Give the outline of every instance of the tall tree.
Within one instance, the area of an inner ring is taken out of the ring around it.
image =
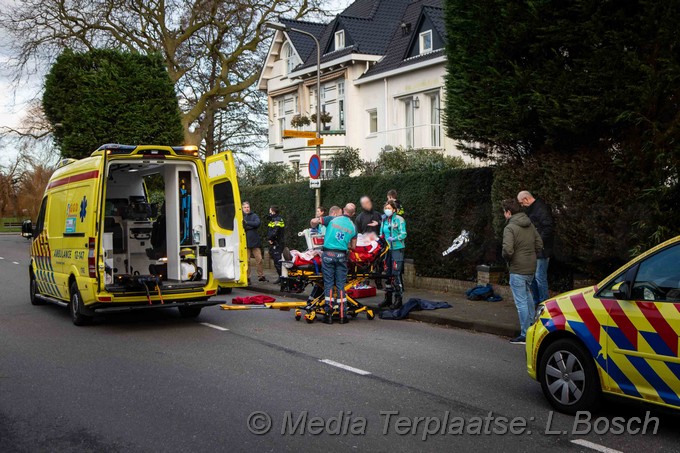
[[[96,49],[88,52],[78,53],[67,50],[60,55],[46,77],[43,106],[47,119],[52,123],[55,142],[63,157],[81,158],[89,155],[96,146],[109,142],[137,144],[141,143],[182,144],[183,134],[177,98],[162,59],[159,55],[143,55],[113,50]]]
[[[258,78],[264,50],[261,44],[270,34],[263,24],[282,15],[299,18],[311,12],[323,10],[319,7],[323,0],[71,0],[17,0],[8,3],[0,11],[0,22],[15,39],[18,66],[25,71],[38,61],[51,60],[66,47],[81,51],[107,47],[148,54],[161,53],[180,99],[185,142],[189,144],[202,144],[206,138],[206,154],[212,154],[214,148],[215,118],[217,111],[241,109],[240,117],[247,117],[253,114],[253,104],[246,102],[252,95],[253,85]]]
[[[466,152],[482,158],[515,161],[552,152],[568,160],[581,153],[600,154],[607,166],[592,170],[617,172],[629,199],[642,199],[646,208],[654,207],[637,222],[658,239],[677,232],[679,219],[668,215],[668,207],[680,203],[680,30],[676,25],[680,12],[680,2],[649,0],[577,0],[566,2],[558,0],[450,0],[446,2],[447,50],[448,59],[446,122],[448,136],[469,144]]]
[[[447,132],[450,137],[483,145],[468,149],[470,153],[488,157],[502,156],[517,157],[546,151],[573,152],[583,148],[605,150],[642,148],[638,138],[644,137],[657,151],[680,139],[678,101],[680,90],[680,30],[675,22],[680,12],[680,3],[649,0],[580,0],[569,2],[554,0],[482,0],[478,1],[450,0],[446,4],[448,38],[447,115]]]

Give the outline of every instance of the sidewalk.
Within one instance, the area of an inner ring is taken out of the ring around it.
[[[417,290],[409,290],[407,287],[404,296],[404,302],[413,297],[427,300],[448,302],[453,308],[425,311],[418,311],[409,313],[409,319],[418,321],[455,327],[509,337],[515,337],[519,331],[519,327],[517,311],[513,301],[506,299],[500,302],[468,301],[463,293],[449,293]],[[279,285],[273,284],[277,277],[273,270],[265,269],[265,275],[269,282],[258,282],[253,268],[251,275],[252,281],[250,286],[244,289],[253,292],[278,296],[282,298],[306,300],[311,287],[301,294],[281,293]],[[361,303],[376,308],[383,298],[383,291],[379,290],[376,297],[359,299]],[[399,322],[397,321],[384,321],[388,322]],[[475,285],[471,282],[471,286]]]

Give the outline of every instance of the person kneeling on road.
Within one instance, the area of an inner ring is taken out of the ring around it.
[[[345,286],[348,272],[347,264],[348,250],[355,248],[357,234],[356,229],[351,217],[355,212],[355,206],[350,203],[342,210],[337,206],[331,207],[329,211],[330,216],[314,218],[310,222],[312,227],[323,224],[326,228],[322,257],[322,270],[325,294],[325,323],[332,324],[333,298],[334,287],[337,288],[337,297],[339,316],[341,325],[347,322]]]

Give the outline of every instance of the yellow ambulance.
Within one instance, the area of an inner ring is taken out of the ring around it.
[[[218,304],[212,297],[221,289],[245,286],[247,281],[247,253],[235,164],[231,153],[227,152],[200,159],[197,147],[141,146],[110,144],[99,147],[90,157],[79,160],[69,159],[62,160],[48,183],[35,225],[27,222],[21,232],[32,239],[29,271],[31,304],[37,305],[49,302],[68,307],[73,323],[79,325],[88,324],[95,315],[139,309],[176,307],[183,317],[197,317],[204,306]],[[153,204],[152,195],[159,201]]]

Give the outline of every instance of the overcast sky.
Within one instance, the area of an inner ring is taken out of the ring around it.
[[[40,97],[42,88],[43,80],[42,76],[35,76],[23,81],[18,85],[13,82],[14,75],[8,65],[11,59],[11,43],[6,33],[0,28],[0,126],[17,128],[20,124],[27,106],[31,101]],[[329,0],[329,6],[328,11],[340,11],[350,4],[353,0]],[[0,165],[10,160],[15,154],[11,147],[4,147],[0,152]],[[14,0],[0,0],[0,6],[5,6]]]

